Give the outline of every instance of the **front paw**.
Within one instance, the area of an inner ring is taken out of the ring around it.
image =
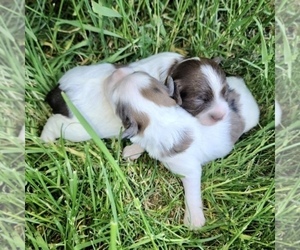
[[[198,212],[198,214],[191,216],[190,215],[187,211],[185,212],[184,221],[184,225],[188,227],[191,230],[196,230],[201,228],[205,223],[205,219],[203,211],[202,210]]]
[[[136,144],[131,144],[133,145],[127,146],[123,149],[123,155],[122,153],[123,159],[125,159],[134,160],[139,158],[144,151],[144,149],[140,147],[140,146]]]
[[[42,141],[46,143],[53,142],[56,140],[56,136],[52,133],[50,132],[52,131],[47,131],[43,130],[41,135],[40,137]]]

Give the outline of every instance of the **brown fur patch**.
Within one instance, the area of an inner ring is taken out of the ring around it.
[[[123,132],[123,137],[126,137],[131,138],[131,137],[136,135],[137,134],[143,134],[143,133],[149,124],[150,122],[148,115],[142,112],[135,111],[131,106],[124,103],[118,103],[117,106],[116,112],[122,121],[123,126],[125,129],[124,134]]]
[[[240,117],[238,113],[232,112],[230,113],[231,131],[230,130],[231,139],[232,143],[235,143],[240,137],[243,133],[245,126],[244,120]]]
[[[171,75],[174,81],[175,85],[174,98],[182,107],[194,116],[198,115],[200,113],[209,107],[210,107],[214,97],[213,92],[209,84],[209,80],[201,73],[200,68],[205,65],[210,65],[214,69],[217,74],[221,76],[222,82],[226,87],[226,77],[224,72],[216,62],[210,59],[204,58],[199,61],[194,59],[188,60],[178,64],[173,71]]]
[[[137,124],[138,132],[139,134],[143,134],[143,133],[148,126],[150,122],[150,120],[147,114],[142,112],[132,111],[132,116],[134,120],[135,120]]]
[[[166,150],[161,154],[164,156],[170,156],[182,153],[183,152],[188,149],[191,144],[192,144],[193,140],[191,136],[188,131],[184,131],[182,134],[180,141],[179,141],[175,144],[174,144],[172,148],[168,150]]]
[[[175,99],[170,98],[166,90],[163,85],[158,84],[155,80],[151,80],[151,83],[149,87],[141,90],[141,94],[147,99],[155,103],[160,106],[164,106],[169,107],[177,105],[175,104],[177,103],[173,100]]]
[[[230,133],[232,142],[235,143],[243,133],[245,127],[245,123],[242,117],[241,117],[239,113],[240,109],[240,94],[239,94],[234,90],[233,89],[229,89],[226,96],[226,100],[228,103],[231,110],[230,117],[231,129]]]
[[[239,112],[240,108],[240,94],[238,93],[233,89],[229,89],[227,92],[226,96],[225,97],[226,101],[227,101],[230,108],[232,110],[237,113]]]

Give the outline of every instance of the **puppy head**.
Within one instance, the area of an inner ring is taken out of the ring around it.
[[[106,83],[106,94],[120,119],[121,119],[125,130],[123,134],[123,138],[126,137],[130,138],[138,134],[142,134],[150,123],[151,116],[155,116],[155,109],[152,107],[159,106],[164,106],[168,107],[176,105],[176,102],[170,97],[166,87],[161,84],[155,79],[149,75],[143,72],[135,72],[129,68],[120,68],[115,71],[108,79]]]
[[[226,81],[226,77],[224,72],[219,65],[221,59],[217,58],[215,59],[199,58],[191,58],[183,61],[174,68],[167,80],[167,84],[173,92],[172,96],[178,104],[194,116],[196,116],[203,125],[212,125],[223,119],[227,116],[229,109],[228,104],[226,101],[226,97],[228,90],[228,85]]]
[[[115,106],[118,98],[115,93],[120,89],[120,86],[119,86],[122,82],[123,79],[134,72],[131,68],[127,67],[123,67],[123,68],[116,69],[106,80],[104,86],[104,91],[106,96],[113,106]],[[115,96],[117,97],[115,98],[114,98]]]

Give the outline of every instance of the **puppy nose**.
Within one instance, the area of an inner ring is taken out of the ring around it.
[[[214,113],[210,114],[211,119],[215,121],[219,121],[223,119],[225,115],[225,113]]]

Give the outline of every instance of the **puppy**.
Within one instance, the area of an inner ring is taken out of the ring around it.
[[[245,84],[242,78],[234,77],[226,77],[224,72],[219,65],[220,61],[218,58],[212,60],[205,58],[192,58],[181,61],[173,67],[169,77],[174,83],[174,91],[172,96],[178,104],[194,116],[198,118],[203,125],[212,125],[224,118],[229,111],[233,112],[239,118],[232,122],[236,130],[240,131],[236,136],[235,141],[243,133],[247,132],[257,124],[259,119],[259,108],[253,96]],[[229,104],[229,110],[226,108]]]
[[[207,126],[200,123],[198,119],[187,112],[182,108],[176,104],[175,100],[169,97],[168,90],[155,79],[146,73],[142,72],[135,72],[129,68],[119,68],[104,83],[106,96],[117,115],[122,121],[123,126],[125,130],[122,135],[123,138],[129,138],[134,143],[145,149],[152,157],[161,161],[170,171],[181,176],[184,188],[186,208],[185,209],[184,224],[191,229],[197,229],[204,225],[205,221],[201,196],[201,165],[220,155],[226,155],[231,149],[233,145],[230,134],[230,123],[229,116],[223,116],[222,122],[216,123],[212,126]]]

